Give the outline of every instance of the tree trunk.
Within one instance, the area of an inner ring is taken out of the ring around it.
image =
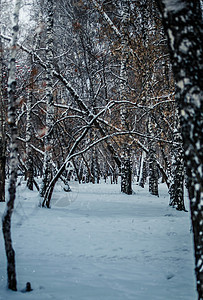
[[[26,173],[27,181],[27,185],[28,189],[33,190],[34,178],[33,161],[32,152],[29,144],[30,144],[31,137],[32,133],[31,118],[31,103],[32,105],[31,89],[28,94],[27,103],[27,109],[26,132],[26,161],[27,169]]]
[[[44,198],[48,185],[52,178],[52,160],[53,138],[53,132],[54,110],[53,93],[52,89],[53,81],[53,43],[53,29],[54,15],[53,0],[49,0],[47,3],[47,26],[46,57],[47,66],[46,73],[46,102],[47,106],[46,123],[46,127],[44,141],[44,158],[43,173],[43,177],[42,184],[40,190],[40,196]]]
[[[5,171],[6,159],[5,150],[6,152],[5,142],[5,138],[0,136],[0,202],[5,202],[5,179],[6,175]]]
[[[6,155],[6,147],[5,128],[5,108],[3,96],[3,91],[2,93],[3,87],[3,48],[1,38],[0,36],[0,202],[5,202],[5,181],[6,173],[5,175]]]
[[[182,0],[172,2],[168,1],[156,0],[162,13],[163,23],[168,40],[169,47],[174,75],[177,87],[176,94],[176,98],[180,113],[180,120],[182,131],[184,153],[190,202],[191,215],[194,237],[194,241],[197,288],[199,299],[203,299],[203,208],[202,185],[203,183],[202,173],[203,157],[203,136],[202,132],[203,124],[203,94],[202,89],[203,85],[202,68],[203,64],[202,60],[203,56],[202,41],[203,41],[202,18],[202,12],[199,0],[188,1]]]
[[[152,195],[159,196],[158,189],[158,165],[157,167],[156,153],[155,142],[152,138],[149,143],[149,151],[148,155],[149,159],[149,191]],[[148,128],[149,134],[153,137],[154,135],[152,127],[151,118],[152,117],[149,117]]]
[[[121,192],[126,193],[124,194],[131,195],[132,193],[132,165],[129,154],[127,155],[122,158],[121,173],[122,174],[121,181]]]
[[[27,186],[29,190],[33,190],[34,182],[34,175],[33,162],[33,158],[30,150],[28,153],[27,168]]]
[[[140,164],[139,177],[139,187],[140,185],[143,189],[144,187],[144,185],[146,181],[147,176],[146,163],[146,154],[143,150],[142,152],[141,160]]]
[[[152,195],[159,196],[158,189],[158,170],[155,156],[156,154],[153,145],[150,145],[149,150],[149,191]]]
[[[181,210],[186,211],[184,203],[184,156],[182,144],[182,139],[180,131],[179,119],[177,114],[177,120],[175,123],[175,127],[173,135],[174,135],[173,156],[172,155],[171,180],[171,184],[169,189],[170,199],[169,205],[174,207],[178,210],[183,211]]]
[[[126,23],[129,19],[128,0],[121,0],[120,3],[121,26],[121,57],[120,76],[121,80],[120,81],[120,100],[122,101],[126,100],[127,88],[127,69],[128,51],[127,46],[128,42],[126,36],[125,30],[126,26]],[[122,150],[121,159],[121,192],[129,195],[132,194],[132,167],[130,155],[130,146],[129,148],[127,137],[122,138],[121,152]],[[123,131],[129,131],[129,125],[127,120],[128,114],[125,104],[123,104],[120,109],[121,121],[121,126]]]
[[[16,101],[15,97],[16,89],[15,63],[16,58],[17,40],[17,36],[19,28],[18,23],[20,4],[20,0],[17,0],[15,5],[14,16],[13,32],[12,36],[11,53],[9,69],[8,88],[8,97],[9,101],[8,114],[8,121],[10,128],[11,143],[10,144],[10,170],[9,195],[9,199],[4,213],[2,219],[2,226],[5,245],[5,249],[7,258],[7,268],[8,284],[8,288],[14,291],[17,291],[17,286],[15,266],[15,252],[12,246],[11,231],[11,219],[14,207],[15,196],[16,192],[16,185],[17,175],[18,161],[17,156],[18,152],[16,140],[17,136],[17,130],[15,122],[16,114]]]

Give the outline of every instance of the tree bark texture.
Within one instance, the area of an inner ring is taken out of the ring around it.
[[[120,101],[126,101],[127,85],[127,71],[128,51],[127,46],[128,42],[126,36],[125,30],[126,26],[126,22],[128,22],[129,16],[128,0],[121,0],[120,3],[121,26],[121,52],[120,81]],[[132,169],[130,153],[130,147],[128,144],[127,136],[122,139],[121,154],[121,192],[129,195],[132,194]],[[122,131],[128,131],[129,127],[127,119],[128,117],[128,113],[125,105],[122,105],[120,111]]]
[[[159,196],[158,189],[158,169],[156,157],[156,149],[155,142],[152,138],[149,142],[149,151],[148,155],[149,167],[149,191],[152,195]],[[149,115],[148,128],[149,133],[153,138],[154,134],[152,126],[151,118]]]
[[[122,158],[121,171],[122,176],[121,181],[121,192],[126,193],[124,194],[131,195],[132,193],[132,164],[129,156],[126,156]]]
[[[53,56],[54,58],[53,49],[53,34],[54,12],[54,4],[53,0],[49,0],[47,3],[47,28],[46,35],[47,33],[46,50],[46,59],[47,63],[46,74],[46,104],[47,108],[46,119],[46,128],[44,140],[44,153],[43,178],[41,187],[40,192],[40,196],[43,197],[52,178],[52,161],[53,139],[53,131],[54,109],[53,92],[52,88],[53,84]]]
[[[146,154],[143,150],[142,152],[140,165],[139,176],[139,187],[140,185],[143,189],[146,181],[147,175],[147,171],[146,167],[147,169],[146,160]]]
[[[6,154],[6,147],[5,128],[5,108],[3,96],[3,91],[2,93],[3,87],[3,48],[1,38],[0,36],[0,202],[5,202],[5,178],[6,174],[5,174]]]
[[[177,119],[175,123],[175,127],[173,135],[174,137],[173,151],[171,171],[171,182],[169,190],[170,198],[170,200],[169,205],[174,207],[178,210],[182,211],[186,211],[184,203],[184,155],[182,143],[182,137],[180,131],[180,127],[178,115],[177,114]]]
[[[17,0],[15,4],[14,15],[13,13],[14,19],[12,37],[11,50],[11,54],[9,67],[8,90],[8,98],[9,102],[8,113],[8,124],[9,122],[11,140],[10,147],[10,175],[9,190],[9,197],[5,211],[2,218],[2,226],[5,245],[5,249],[7,258],[7,268],[8,284],[8,288],[14,291],[18,290],[17,289],[17,284],[15,266],[15,252],[12,246],[11,231],[11,219],[13,211],[16,192],[16,185],[17,175],[18,161],[17,156],[18,152],[16,140],[17,139],[16,116],[16,101],[15,97],[16,87],[15,64],[16,58],[17,40],[17,36],[19,29],[18,23],[19,15],[20,4],[20,0]]]
[[[33,190],[34,178],[33,161],[32,152],[30,146],[30,142],[32,133],[31,114],[32,97],[31,92],[31,90],[28,94],[26,109],[26,161],[27,169],[26,173],[27,181],[27,185],[28,189]]]
[[[169,47],[174,76],[176,83],[176,98],[180,113],[180,120],[182,132],[184,152],[190,202],[191,215],[194,237],[194,241],[197,288],[199,299],[203,299],[203,208],[202,173],[203,151],[202,143],[203,139],[202,129],[203,127],[203,94],[202,90],[203,84],[202,68],[203,64],[203,53],[202,44],[203,38],[202,15],[200,1],[196,0],[190,1],[182,0],[172,1],[166,1],[156,0],[162,13],[163,23],[168,40]]]
[[[0,202],[5,202],[5,176],[6,178],[5,170],[6,160],[6,156],[5,152],[6,152],[5,146],[5,142],[4,135],[2,138],[0,135]]]

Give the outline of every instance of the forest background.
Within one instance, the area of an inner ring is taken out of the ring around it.
[[[194,238],[197,284],[200,300],[202,296],[202,160],[202,87],[201,81],[202,39],[202,18],[201,3],[197,1],[131,1],[126,0],[112,1],[99,1],[95,0],[83,1],[16,1],[16,3],[1,0],[0,72],[0,148],[0,201],[5,201],[5,179],[10,173],[9,200],[3,219],[3,228],[8,261],[8,276],[9,288],[16,290],[15,275],[15,268],[11,267],[15,259],[14,250],[9,248],[11,244],[10,223],[15,197],[16,181],[18,174],[24,174],[29,189],[37,188],[41,197],[40,206],[50,208],[52,195],[56,182],[60,179],[64,184],[64,191],[71,192],[69,181],[73,176],[79,183],[99,183],[101,179],[110,177],[114,184],[121,176],[121,192],[129,195],[133,193],[132,180],[136,178],[139,185],[144,187],[147,178],[149,182],[149,191],[152,195],[159,196],[159,181],[165,182],[168,187],[170,198],[169,204],[179,210],[185,211],[184,198],[184,183],[189,191]],[[42,183],[39,187],[34,177],[42,177]],[[14,10],[14,26],[11,25],[12,13]]]

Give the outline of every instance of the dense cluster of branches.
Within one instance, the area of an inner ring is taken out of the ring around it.
[[[149,177],[149,193],[158,196],[158,181],[161,176],[169,188],[170,204],[180,210],[185,210],[184,201],[184,153],[182,144],[187,142],[184,134],[182,141],[181,131],[184,121],[180,124],[178,108],[175,98],[175,90],[174,77],[177,83],[177,68],[170,59],[170,53],[174,53],[174,45],[168,47],[167,40],[164,29],[172,40],[172,30],[164,13],[165,7],[161,1],[138,0],[101,1],[103,0],[36,1],[32,1],[32,20],[27,23],[26,31],[22,30],[19,40],[15,46],[18,50],[16,54],[16,80],[15,93],[16,107],[15,124],[17,128],[18,160],[18,169],[24,174],[28,188],[32,190],[35,184],[42,198],[40,205],[49,207],[56,180],[62,180],[69,192],[70,163],[76,181],[97,183],[111,175],[112,181],[117,182],[117,177],[121,175],[121,191],[127,194],[132,194],[132,178],[135,178],[142,188]],[[6,146],[12,139],[12,132],[8,130],[7,116],[9,111],[8,94],[8,81],[9,71],[7,66],[12,31],[3,19],[0,40],[0,148],[0,201],[5,201],[5,178],[12,168],[12,155],[6,160],[6,153],[13,151]],[[191,175],[188,170],[188,186],[191,186]],[[37,176],[42,178],[42,184],[38,187]],[[7,12],[2,0],[1,11]],[[170,13],[176,10],[170,6]],[[182,79],[178,78],[180,88]],[[164,14],[161,19],[160,10]],[[165,20],[164,27],[161,20]],[[191,196],[195,192],[190,190]]]
[[[55,175],[58,178],[66,175],[66,162],[71,161],[74,166],[76,176],[79,181],[99,182],[100,178],[111,175],[115,178],[119,174],[123,175],[123,191],[127,193],[133,192],[131,186],[125,190],[125,186],[129,185],[131,174],[138,175],[143,180],[141,169],[150,176],[150,191],[158,196],[157,183],[161,173],[169,184],[170,180],[170,163],[174,146],[173,140],[174,122],[176,118],[175,111],[173,78],[166,43],[157,9],[154,3],[122,1],[115,3],[101,3],[97,1],[58,1],[54,3],[48,0],[48,5],[41,3],[36,9],[36,22],[30,32],[19,45],[17,68],[17,92],[18,102],[17,123],[19,130],[19,161],[28,181],[28,186],[32,189],[33,174],[43,176],[43,186],[40,191],[42,196],[47,195],[47,185]],[[144,164],[148,168],[141,168],[142,156],[146,156]],[[2,35],[4,44],[9,39],[8,35]]]

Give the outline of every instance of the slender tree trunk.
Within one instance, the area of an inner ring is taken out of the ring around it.
[[[183,211],[181,210],[186,211],[184,203],[184,156],[182,142],[182,136],[181,138],[179,119],[179,118],[177,114],[177,120],[175,123],[175,127],[173,135],[174,135],[173,156],[172,155],[171,180],[171,184],[169,189],[170,199],[169,205],[174,207],[178,210]]]
[[[124,194],[131,195],[132,193],[132,164],[131,162],[129,152],[128,154],[126,150],[125,152],[125,156],[123,158],[122,156],[121,173],[121,192],[126,193]]]
[[[10,129],[11,140],[10,147],[10,172],[9,193],[9,197],[5,211],[3,215],[2,221],[2,225],[7,261],[8,288],[15,291],[17,290],[17,286],[15,266],[15,252],[12,246],[11,231],[11,219],[13,211],[16,192],[16,187],[17,173],[18,163],[17,154],[18,152],[16,140],[17,136],[17,130],[15,122],[16,114],[16,101],[15,97],[16,87],[15,64],[17,44],[17,36],[19,28],[18,25],[20,2],[21,1],[17,0],[15,4],[14,17],[13,31],[12,36],[11,53],[9,69],[8,88],[8,97],[9,101],[8,114],[8,121]]]
[[[146,154],[143,150],[142,152],[141,160],[140,164],[139,179],[139,187],[140,185],[143,189],[144,187],[144,185],[146,181],[147,176],[146,171],[147,173],[146,166]]]
[[[125,31],[126,22],[128,22],[129,17],[128,4],[129,4],[127,0],[121,0],[120,4],[121,18],[121,59],[120,76],[121,80],[120,85],[120,97],[121,101],[126,100],[127,86],[127,67],[128,53],[126,36]],[[132,172],[131,153],[126,136],[122,141],[121,166],[121,192],[129,195],[132,194]],[[127,123],[127,117],[128,112],[124,104],[123,106],[122,104],[120,113],[121,117],[121,122],[122,130],[127,131],[130,129]]]
[[[203,136],[202,132],[203,124],[203,93],[202,89],[203,85],[203,66],[203,44],[202,9],[201,11],[200,1],[196,0],[191,1],[181,0],[171,2],[169,1],[156,0],[162,14],[163,24],[168,40],[169,47],[174,75],[177,87],[176,94],[176,98],[180,113],[180,120],[182,131],[184,154],[186,169],[192,222],[194,237],[194,241],[197,288],[199,300],[203,300],[203,208],[203,178],[202,174],[203,158]]]
[[[5,172],[6,158],[6,147],[5,128],[5,106],[3,96],[3,91],[2,93],[3,87],[3,48],[1,38],[0,36],[0,202],[5,202],[5,178],[6,176]],[[0,3],[1,5],[1,0]]]
[[[152,138],[149,143],[149,151],[148,155],[149,157],[149,191],[152,195],[159,196],[158,189],[158,170],[156,156],[156,151],[155,142]],[[152,127],[151,119],[149,116],[148,128],[149,134],[154,137],[154,133]]]
[[[44,139],[44,158],[43,173],[43,177],[42,184],[40,190],[40,197],[44,197],[47,188],[52,178],[52,160],[53,138],[53,131],[54,111],[53,90],[52,92],[53,78],[53,26],[54,18],[53,14],[54,14],[53,0],[49,0],[47,3],[47,26],[46,57],[47,64],[46,75],[46,99],[47,103],[46,126],[46,133]]]
[[[3,134],[2,133],[2,138],[0,135],[0,202],[5,202],[5,180],[6,174],[5,169],[6,163],[6,159],[5,150],[6,152],[5,138]]]
[[[32,100],[31,89],[29,93],[28,92],[27,105],[27,111],[26,130],[26,161],[27,169],[26,173],[27,181],[27,185],[28,189],[33,190],[34,178],[33,161],[32,152],[30,146],[30,142],[32,133],[31,116],[31,108]]]
[[[162,182],[166,182],[168,188],[170,189],[171,181],[172,181],[171,177],[172,179],[171,170],[171,162],[169,160],[168,153],[163,146],[162,142],[160,145],[161,155],[162,153],[162,158],[163,158],[166,170],[165,174],[162,173]]]

